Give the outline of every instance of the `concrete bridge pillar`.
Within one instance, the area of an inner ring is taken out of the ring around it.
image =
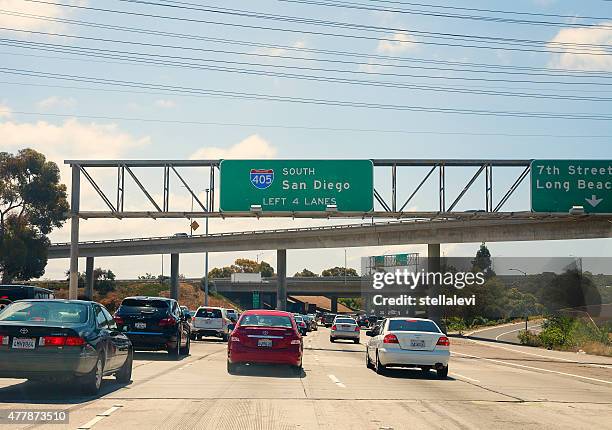
[[[276,305],[277,310],[286,310],[287,306],[287,281],[286,277],[287,269],[286,264],[287,262],[286,249],[278,249],[277,252],[277,307]]]
[[[441,269],[440,248],[440,244],[428,244],[428,272],[439,272]],[[441,319],[442,311],[441,307],[434,306],[430,306],[427,310],[428,318],[438,321]],[[429,286],[427,294],[431,297],[437,295],[438,290],[440,286],[434,285]]]
[[[171,261],[170,292],[170,296],[172,299],[179,300],[179,254],[171,254]]]
[[[338,311],[338,297],[331,297],[331,313],[337,313]]]
[[[86,269],[85,292],[85,298],[88,300],[93,300],[94,284],[94,257],[86,257]]]

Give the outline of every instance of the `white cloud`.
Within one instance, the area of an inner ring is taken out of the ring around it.
[[[37,106],[42,109],[63,108],[72,108],[76,106],[76,101],[73,97],[65,98],[56,96],[52,96],[37,102]]]
[[[0,9],[13,12],[13,14],[0,14],[0,27],[16,28],[17,29],[35,31],[59,31],[65,29],[65,25],[61,23],[22,16],[18,14],[40,15],[52,18],[65,18],[72,12],[70,8],[62,7],[59,1],[51,0],[46,3],[38,3],[28,2],[21,0],[0,0]],[[81,5],[88,3],[84,0],[69,0],[66,4]],[[20,33],[9,32],[14,35]]]
[[[176,103],[172,100],[166,99],[159,99],[154,102],[155,106],[159,108],[168,109],[176,107]]]
[[[552,51],[562,51],[562,54],[551,54],[554,56],[549,63],[549,67],[582,70],[612,70],[612,57],[608,55],[592,55],[594,54],[607,52],[593,47],[584,49],[592,53],[579,54],[569,53],[567,48],[572,51],[579,51],[580,48],[565,47],[553,44],[556,42],[605,45],[612,47],[612,32],[608,29],[612,25],[612,21],[599,23],[600,27],[578,28],[569,28],[560,30],[556,36],[549,42],[548,49]]]
[[[198,150],[190,156],[190,159],[267,159],[275,157],[277,150],[269,142],[258,135],[255,134],[250,136],[238,143],[228,148],[210,147],[205,147]]]
[[[380,40],[377,47],[377,52],[382,53],[393,54],[397,54],[415,49],[416,45],[414,42],[414,38],[404,33],[395,33],[391,39],[393,40]]]
[[[7,105],[0,103],[0,118],[10,118],[12,114],[12,111]]]

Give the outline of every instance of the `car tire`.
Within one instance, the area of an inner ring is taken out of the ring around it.
[[[227,342],[229,337],[230,336],[226,333],[225,332],[222,336],[222,340],[225,342]]]
[[[176,359],[180,358],[180,349],[181,338],[180,334],[181,333],[177,334],[177,341],[176,346],[168,350],[169,355],[173,358]]]
[[[91,371],[87,374],[81,378],[80,385],[81,390],[83,394],[90,395],[98,395],[102,382],[104,366],[103,354],[101,352],[97,358],[96,363]]]
[[[369,352],[366,348],[366,367],[369,369],[373,369],[374,367],[371,362],[371,361],[369,357]]]
[[[193,334],[191,334],[190,337],[190,339],[195,341],[197,339],[197,335]]]
[[[125,362],[119,370],[115,375],[116,379],[119,383],[129,383],[131,380],[133,364],[133,352],[131,349],[128,351],[128,355]]]
[[[442,379],[446,379],[448,375],[448,365],[440,369],[437,369],[437,374],[438,378]]]
[[[187,339],[187,341],[185,347],[181,347],[180,350],[180,354],[184,356],[189,356],[190,352],[190,345],[191,339],[190,335]]]
[[[378,351],[376,353],[376,357],[375,370],[377,374],[381,375],[385,375],[387,372],[387,368],[383,365],[381,363],[379,358]]]
[[[331,339],[329,339],[331,343],[334,343],[335,341],[336,340],[332,337],[329,338]]]
[[[227,364],[227,373],[233,375],[237,373],[237,364],[235,363],[231,363],[228,359]]]

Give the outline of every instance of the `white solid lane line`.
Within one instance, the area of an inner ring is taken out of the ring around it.
[[[496,336],[495,340],[499,340],[499,338],[507,334],[508,334],[524,330],[524,328],[520,328],[518,329],[513,330],[506,332],[505,332],[497,336]],[[528,329],[531,329],[542,326],[540,325],[542,324],[535,324],[537,325],[529,326]]]
[[[608,384],[612,384],[612,381],[610,381],[578,375],[574,374],[535,367],[508,362],[500,360],[487,358],[466,354],[455,352],[451,353],[467,357],[480,359],[496,363],[500,363],[506,365],[522,368],[539,371],[552,373],[581,379],[604,383]]]
[[[97,416],[88,422],[78,427],[78,430],[88,430],[90,429],[105,418],[109,416],[113,413],[124,406],[121,405],[114,405],[114,406],[103,412],[96,415]]]
[[[516,349],[493,344],[490,342],[479,341],[471,339],[467,339],[470,341],[478,344],[487,346],[489,347],[502,349],[522,354],[530,355],[542,358],[544,358],[577,364],[593,367],[603,368],[608,369],[612,368],[612,366],[604,364],[590,363],[586,363],[575,360],[552,356],[539,354],[534,353],[520,350],[521,349]]]
[[[346,388],[346,386],[342,383],[340,381],[337,377],[331,374],[327,376],[339,387],[342,388]]]
[[[450,375],[457,377],[461,379],[465,379],[474,382],[480,382],[479,380],[468,377],[454,372],[449,372]]]

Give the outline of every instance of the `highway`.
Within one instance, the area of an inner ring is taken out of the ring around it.
[[[386,377],[366,368],[364,356],[364,333],[360,345],[329,341],[328,329],[321,328],[305,337],[304,373],[297,375],[287,368],[269,366],[243,368],[239,375],[228,375],[225,364],[226,344],[213,339],[193,343],[190,356],[174,362],[164,353],[136,353],[133,382],[126,386],[116,383],[113,378],[105,378],[101,397],[83,397],[72,387],[5,379],[0,381],[0,408],[70,410],[70,422],[66,425],[9,425],[0,428],[107,429],[297,429],[477,429],[553,429],[609,428],[612,421],[612,359],[455,338],[451,339],[452,355],[448,380],[439,380],[432,371],[427,377],[416,370],[394,370]]]
[[[510,343],[516,344],[520,344],[518,336],[519,332],[525,329],[525,321],[517,323],[508,324],[479,329],[466,334],[469,338],[480,340],[487,340]],[[542,319],[538,320],[528,321],[528,329],[538,334],[541,329]]]

